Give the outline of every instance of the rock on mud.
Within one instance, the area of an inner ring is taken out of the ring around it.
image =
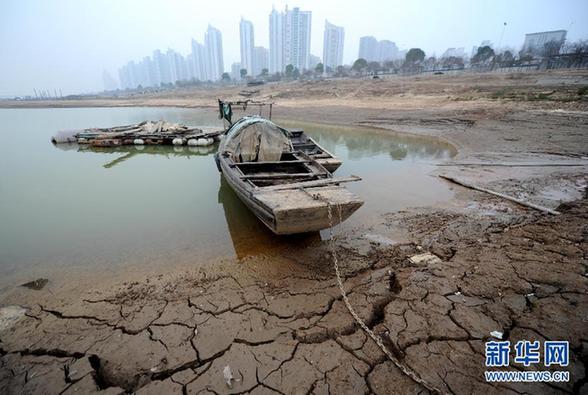
[[[23,317],[24,317],[27,310],[19,306],[6,306],[0,308],[0,331],[3,331],[11,327]]]

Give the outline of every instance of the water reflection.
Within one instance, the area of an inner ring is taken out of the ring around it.
[[[161,119],[192,125],[215,125],[216,113],[197,109],[147,108],[0,110],[0,137],[5,144],[0,145],[0,287],[28,270],[32,278],[47,277],[49,269],[71,267],[104,269],[145,263],[206,262],[225,255],[241,257],[300,248],[319,240],[319,233],[284,238],[275,236],[247,209],[219,174],[212,156],[217,147],[125,146],[108,148],[74,144],[54,146],[48,142],[56,130],[137,123],[147,119]],[[454,154],[453,148],[439,140],[392,134],[362,127],[335,127],[299,122],[277,122],[285,126],[302,128],[322,145],[342,160],[343,164],[337,171],[337,176],[360,175],[364,180],[346,186],[365,201],[365,205],[342,226],[367,226],[380,219],[383,213],[450,199],[452,195],[446,184],[429,175],[434,162]]]
[[[304,129],[320,144],[328,150],[334,153],[342,147],[346,147],[346,156],[352,161],[384,154],[395,160],[416,159],[443,160],[456,155],[456,150],[452,145],[440,139],[426,136],[416,136],[388,131],[383,131],[371,128],[361,127],[320,125],[301,122],[284,121],[279,123],[287,127]]]
[[[73,151],[89,153],[121,154],[121,156],[103,165],[104,168],[111,168],[118,164],[126,161],[137,155],[155,155],[164,156],[169,159],[175,157],[205,156],[215,153],[218,145],[214,144],[209,146],[167,146],[145,145],[132,145],[112,147],[96,147],[89,145],[72,143],[68,144],[58,144],[54,146],[64,151]]]
[[[239,259],[264,253],[272,252],[292,246],[301,247],[307,246],[314,242],[320,241],[320,234],[316,232],[306,234],[285,236],[278,236],[272,233],[245,205],[235,193],[222,175],[220,175],[220,184],[218,194],[218,201],[223,207],[225,218],[235,253]]]
[[[260,254],[275,252],[288,247],[303,247],[320,240],[320,234],[316,232],[302,235],[276,236],[250,211],[234,192],[223,176],[219,172],[218,182],[217,203],[222,207],[228,231],[228,236],[235,254],[239,259]],[[94,147],[90,145],[83,145],[75,144],[60,144],[55,146],[64,151],[74,151],[82,153],[105,154],[120,154],[117,158],[103,164],[103,168],[110,169],[132,158],[144,155],[152,155],[162,159],[187,158],[195,156],[201,157],[211,156],[205,160],[213,161],[212,156],[218,148],[217,144],[205,147],[189,146],[176,146],[134,145],[111,147]],[[205,182],[209,184],[214,184],[215,177],[207,177],[207,180],[199,180],[199,183]],[[214,189],[213,185],[202,185],[206,190]],[[199,200],[196,205],[204,205],[203,201]],[[196,218],[202,220],[202,214]],[[207,231],[203,227],[202,231]]]

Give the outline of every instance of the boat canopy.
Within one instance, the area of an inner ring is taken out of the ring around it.
[[[272,122],[264,118],[257,116],[248,116],[242,118],[233,124],[227,133],[223,146],[222,153],[229,153],[235,162],[279,161],[283,152],[290,152],[293,150],[288,131],[276,125]]]

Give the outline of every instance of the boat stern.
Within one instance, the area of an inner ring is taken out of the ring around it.
[[[272,191],[270,200],[274,202],[272,209],[274,220],[272,231],[281,235],[310,232],[322,230],[338,224],[346,220],[363,205],[363,201],[357,196],[341,186],[328,186],[324,187],[277,191]],[[263,195],[257,197],[265,201]],[[329,217],[329,206],[331,214]]]

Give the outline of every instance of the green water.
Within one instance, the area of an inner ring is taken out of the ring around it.
[[[213,157],[215,147],[121,147],[114,149],[91,149],[74,145],[53,146],[49,139],[57,130],[120,125],[158,119],[198,126],[222,126],[215,113],[203,110],[164,108],[79,108],[75,109],[0,109],[0,268],[0,286],[50,275],[53,269],[111,270],[142,264],[172,265],[176,262],[204,262],[220,257],[238,257],[265,252],[285,243],[303,243],[307,238],[282,238],[274,236],[246,209],[222,179],[216,168]],[[431,163],[445,159],[453,153],[451,147],[438,141],[419,138],[393,137],[366,129],[330,127],[290,122],[286,126],[303,128],[321,144],[345,162],[335,175],[357,174],[364,178],[348,187],[367,202],[344,226],[369,224],[386,212],[451,199],[451,193],[443,183],[427,174],[432,168]]]

